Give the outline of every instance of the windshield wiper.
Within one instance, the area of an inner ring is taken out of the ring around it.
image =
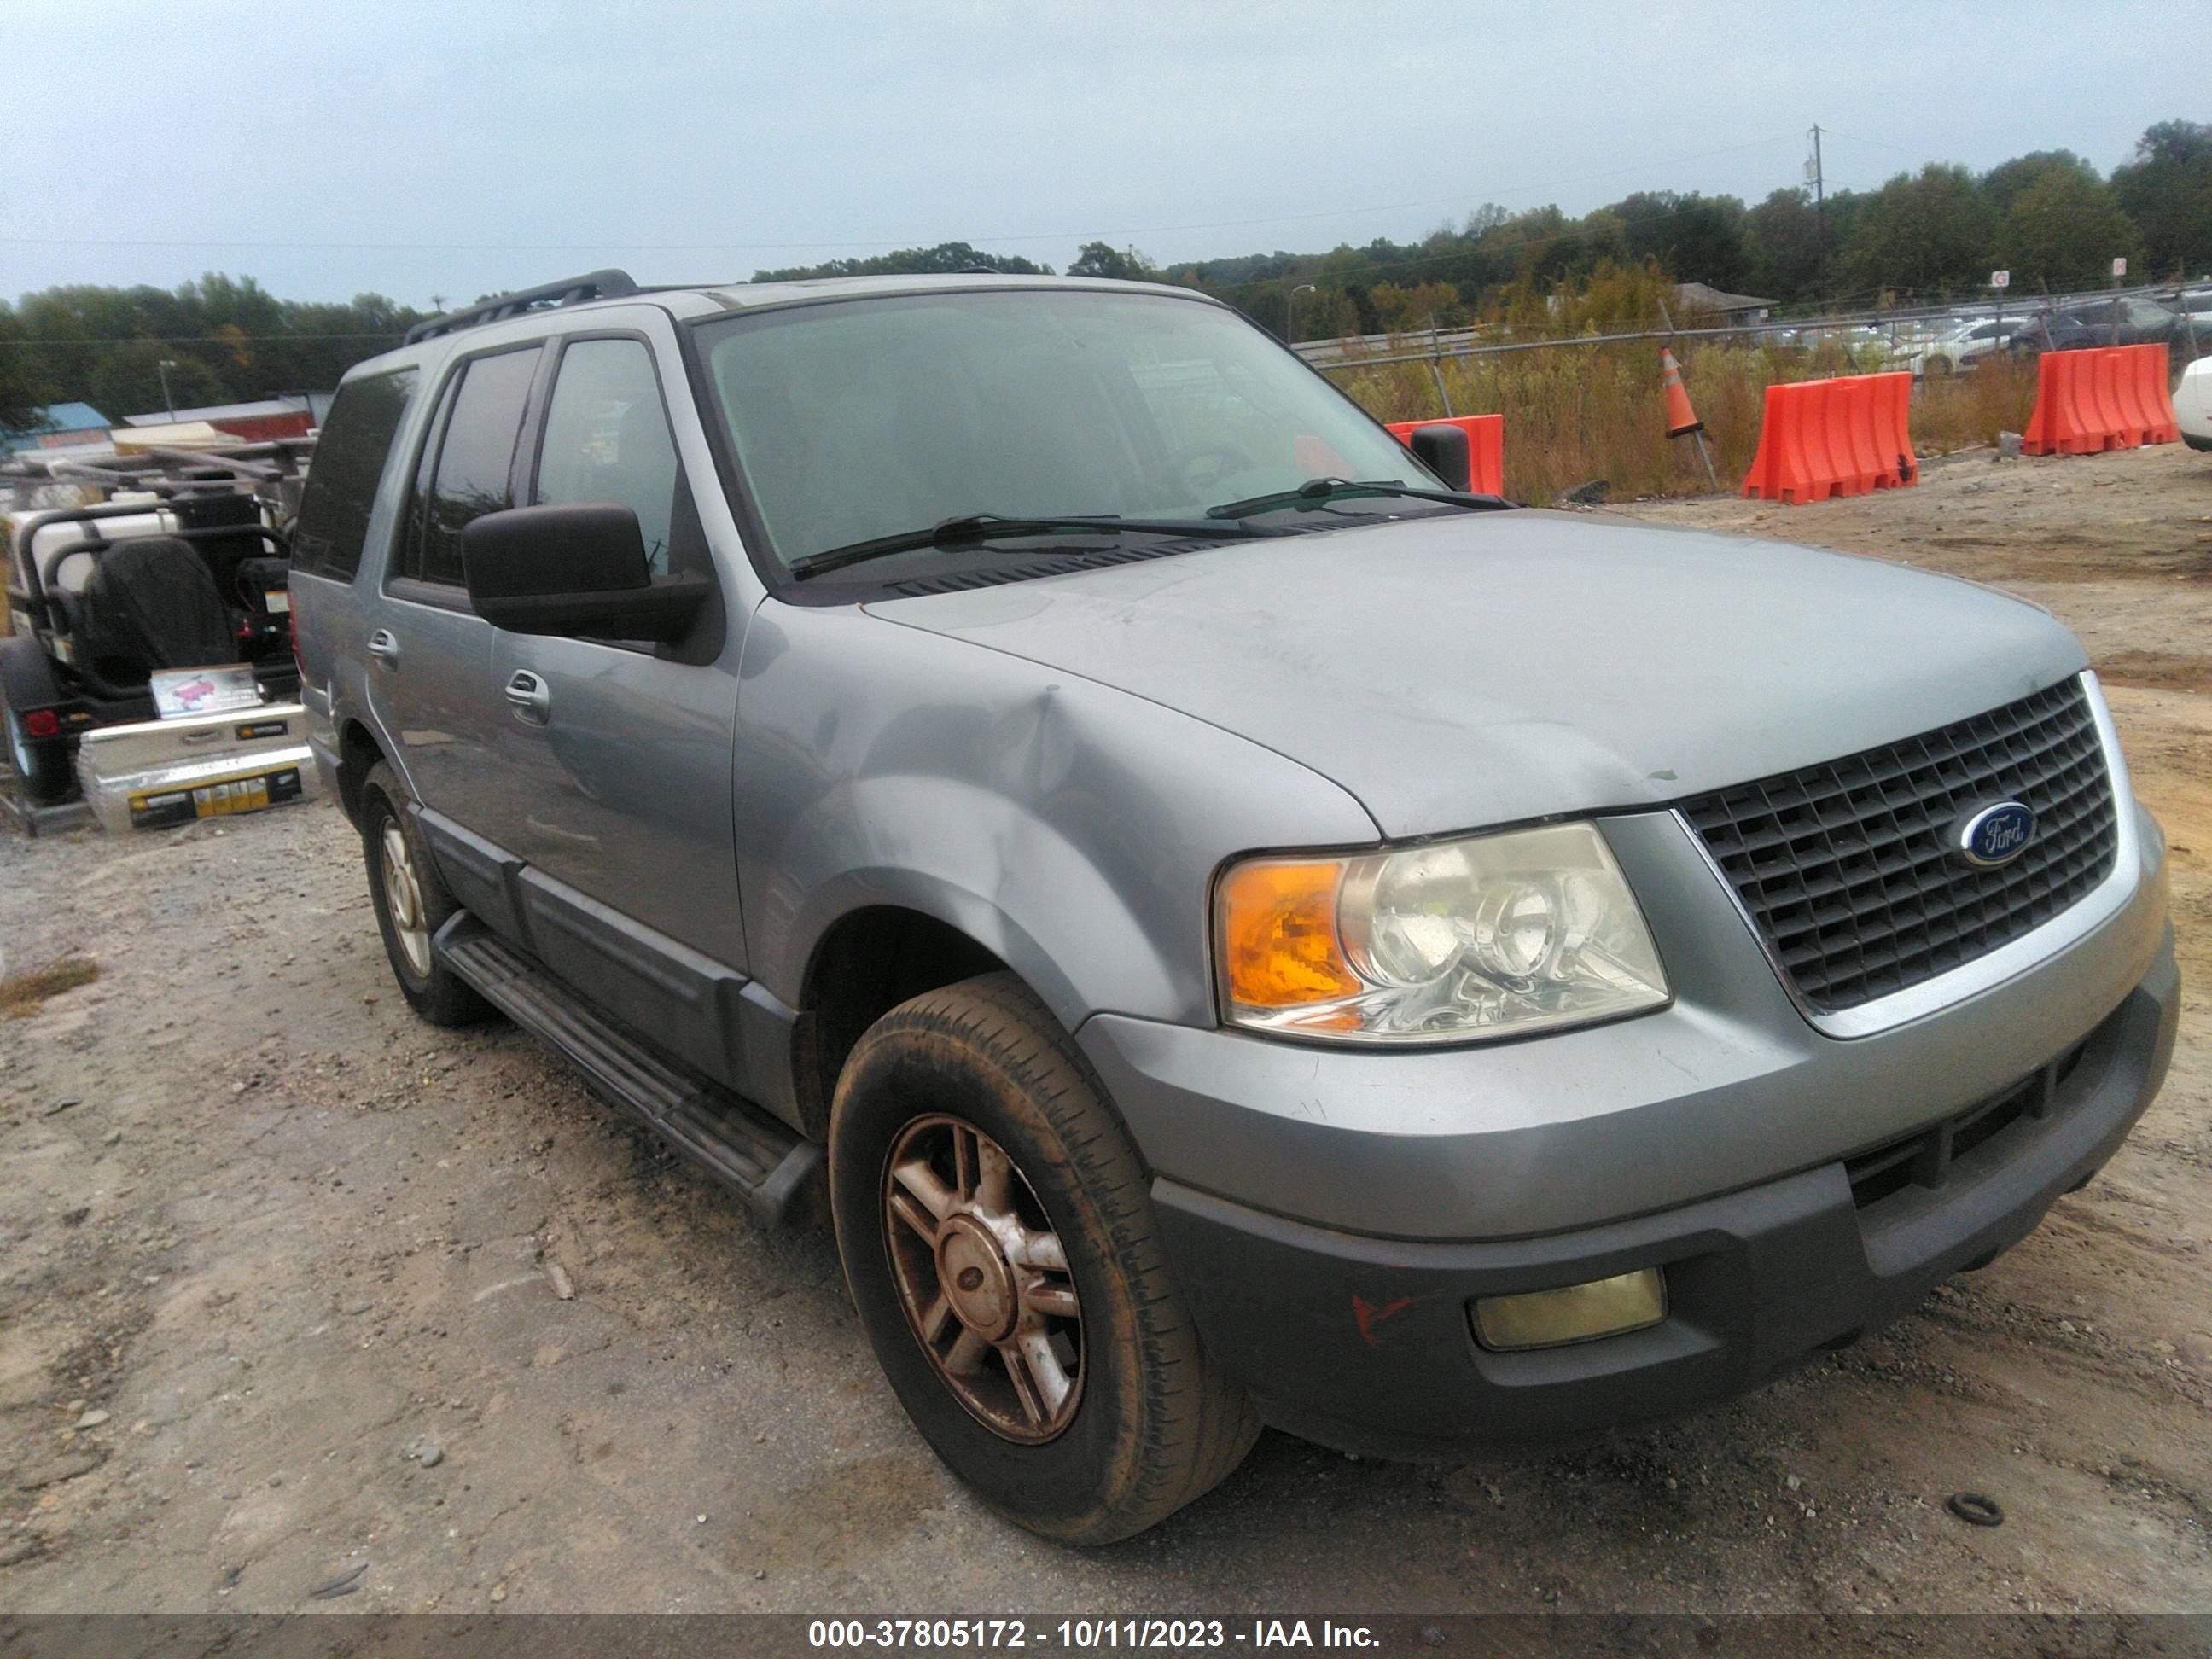
[[[1409,487],[1392,481],[1357,482],[1334,477],[1312,478],[1294,490],[1273,493],[1207,507],[1208,518],[1233,520],[1288,507],[1312,507],[1346,495],[1370,495],[1429,501],[1472,510],[1503,510],[1513,505],[1500,496]]]
[[[926,548],[975,545],[995,539],[1066,533],[1085,533],[1105,536],[1135,533],[1226,539],[1279,535],[1287,532],[1221,520],[1124,518],[1111,514],[1027,518],[981,514],[951,517],[927,528],[874,538],[804,556],[789,565],[791,575],[799,580],[884,556]]]

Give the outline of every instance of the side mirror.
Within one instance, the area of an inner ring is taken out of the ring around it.
[[[519,507],[481,515],[465,526],[461,539],[465,586],[476,611],[495,627],[516,633],[676,643],[686,637],[714,587],[710,580],[692,574],[655,583],[650,579],[636,514],[629,507],[606,502]]]
[[[1471,452],[1467,431],[1457,425],[1437,423],[1416,425],[1409,435],[1408,447],[1413,454],[1451,489],[1463,491],[1469,489],[1472,476]]]

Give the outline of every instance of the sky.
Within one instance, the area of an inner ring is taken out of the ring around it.
[[[1847,4],[1474,4],[1466,0],[1272,0],[1272,3],[958,0],[682,4],[647,0],[228,3],[228,0],[6,0],[9,117],[0,167],[0,296],[74,282],[171,286],[210,270],[253,276],[283,298],[335,301],[370,290],[425,308],[614,264],[644,283],[724,281],[774,267],[954,240],[1065,267],[1085,240],[1136,246],[1159,262],[1417,237],[1488,202],[1581,212],[1638,189],[1725,192],[1752,201],[1799,181],[1817,121],[1830,188],[1866,189],[1930,159],[1985,167],[2029,149],[2069,148],[2108,171],[2155,120],[2211,118],[2212,6],[2197,0],[2100,5],[1852,0]]]

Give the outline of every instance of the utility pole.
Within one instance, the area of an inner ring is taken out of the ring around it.
[[[1808,131],[1814,149],[1808,168],[1814,189],[1816,214],[1817,281],[1823,298],[1826,289],[1826,259],[1824,176],[1821,148],[1821,128],[1816,123]]]
[[[162,388],[165,407],[170,422],[173,424],[176,418],[173,396],[170,391],[167,375],[169,370],[179,366],[173,360],[162,359],[157,362],[157,372]]]

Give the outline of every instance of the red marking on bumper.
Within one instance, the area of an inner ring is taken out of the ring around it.
[[[1375,1328],[1410,1305],[1415,1298],[1407,1296],[1377,1306],[1356,1293],[1352,1297],[1352,1313],[1362,1339],[1370,1347],[1379,1347],[1380,1344]]]

